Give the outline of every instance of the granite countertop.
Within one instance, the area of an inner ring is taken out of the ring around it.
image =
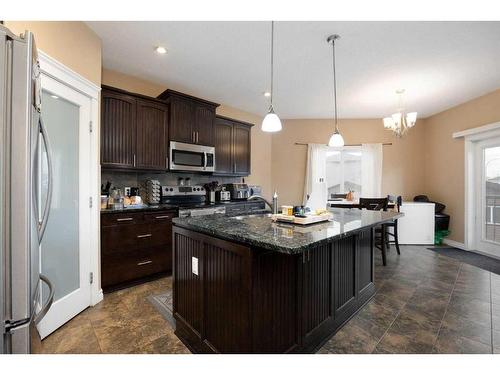
[[[235,242],[288,254],[298,254],[314,246],[339,238],[351,235],[365,228],[374,226],[378,224],[391,221],[405,215],[395,212],[391,212],[360,210],[348,210],[339,208],[328,210],[334,215],[331,221],[304,226],[286,223],[273,222],[270,214],[247,215],[232,217],[221,215],[215,215],[199,217],[179,218],[173,218],[174,225],[180,227]]]
[[[177,210],[178,206],[166,204],[158,204],[156,205],[143,205],[138,207],[130,206],[127,207],[122,209],[112,209],[114,208],[101,209],[101,214],[116,213],[135,212],[146,211],[169,210]]]
[[[112,213],[134,212],[143,211],[168,210],[176,210],[180,208],[183,208],[187,205],[165,204],[160,204],[152,205],[146,204],[138,207],[130,206],[126,208],[120,209],[115,209],[109,208],[105,209],[101,209],[101,214]],[[189,205],[189,208],[201,208],[218,207],[226,205],[240,204],[251,203],[258,203],[258,200],[235,200],[231,201],[228,201],[212,203],[203,203],[193,204]]]

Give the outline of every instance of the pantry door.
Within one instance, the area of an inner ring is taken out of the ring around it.
[[[92,230],[90,197],[92,196],[91,159],[91,135],[89,127],[91,116],[91,98],[65,84],[47,75],[42,75],[42,109],[41,114],[47,133],[50,146],[50,152],[40,143],[41,154],[38,158],[40,171],[39,190],[39,205],[43,210],[49,188],[52,188],[52,200],[46,230],[40,245],[40,272],[48,277],[53,283],[55,292],[53,305],[37,327],[42,339],[61,326],[90,305],[92,300],[91,284]],[[47,299],[48,289],[41,288],[41,301]],[[52,173],[48,172],[47,153],[51,156]]]

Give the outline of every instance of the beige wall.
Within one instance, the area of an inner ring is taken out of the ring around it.
[[[18,35],[26,30],[30,30],[34,34],[37,47],[44,52],[58,61],[94,83],[100,86],[101,82],[101,40],[92,30],[82,22],[61,21],[6,21],[5,26]]]
[[[252,136],[251,140],[252,148],[251,168],[252,174],[246,178],[246,182],[253,184],[257,184],[262,186],[264,195],[269,198],[272,192],[271,177],[271,135],[263,132],[259,129],[262,118],[253,114],[236,109],[222,104],[217,110],[217,114],[252,123],[256,125],[252,129]],[[103,69],[102,74],[102,83],[111,86],[123,89],[129,91],[155,97],[166,89],[166,87],[152,82],[107,69]]]
[[[392,145],[384,146],[383,151],[383,183],[382,190],[383,194],[398,194],[407,199],[412,199],[414,195],[422,193],[424,189],[424,178],[422,150],[424,146],[424,127],[420,122],[401,140],[383,128],[381,119],[340,120],[340,129],[346,144],[393,142]],[[332,132],[332,120],[284,120],[282,131],[272,136],[272,167],[273,185],[278,189],[280,204],[298,204],[302,202],[303,191],[306,169],[307,147],[293,144],[297,142],[302,143],[327,143]]]
[[[451,215],[450,229],[451,233],[449,238],[462,243],[464,239],[464,205],[465,197],[464,156],[464,140],[451,138],[454,132],[472,128],[500,121],[500,89],[496,91],[434,115],[425,120],[425,190],[432,199],[447,204],[446,212]]]

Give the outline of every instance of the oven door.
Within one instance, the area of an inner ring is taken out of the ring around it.
[[[207,155],[209,154],[214,155],[214,147],[202,146],[177,142],[170,142],[170,170],[187,171],[192,171],[213,172],[213,167],[207,167]],[[213,165],[213,162],[209,163]]]

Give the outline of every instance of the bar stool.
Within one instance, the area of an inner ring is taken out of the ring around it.
[[[364,209],[376,211],[387,211],[388,201],[389,203],[388,197],[384,198],[359,198],[359,205],[360,209]],[[383,265],[386,266],[386,250],[388,239],[386,232],[386,224],[382,224],[379,228],[375,228],[374,232],[375,234],[374,242],[374,246],[379,249],[382,253],[382,257]]]

